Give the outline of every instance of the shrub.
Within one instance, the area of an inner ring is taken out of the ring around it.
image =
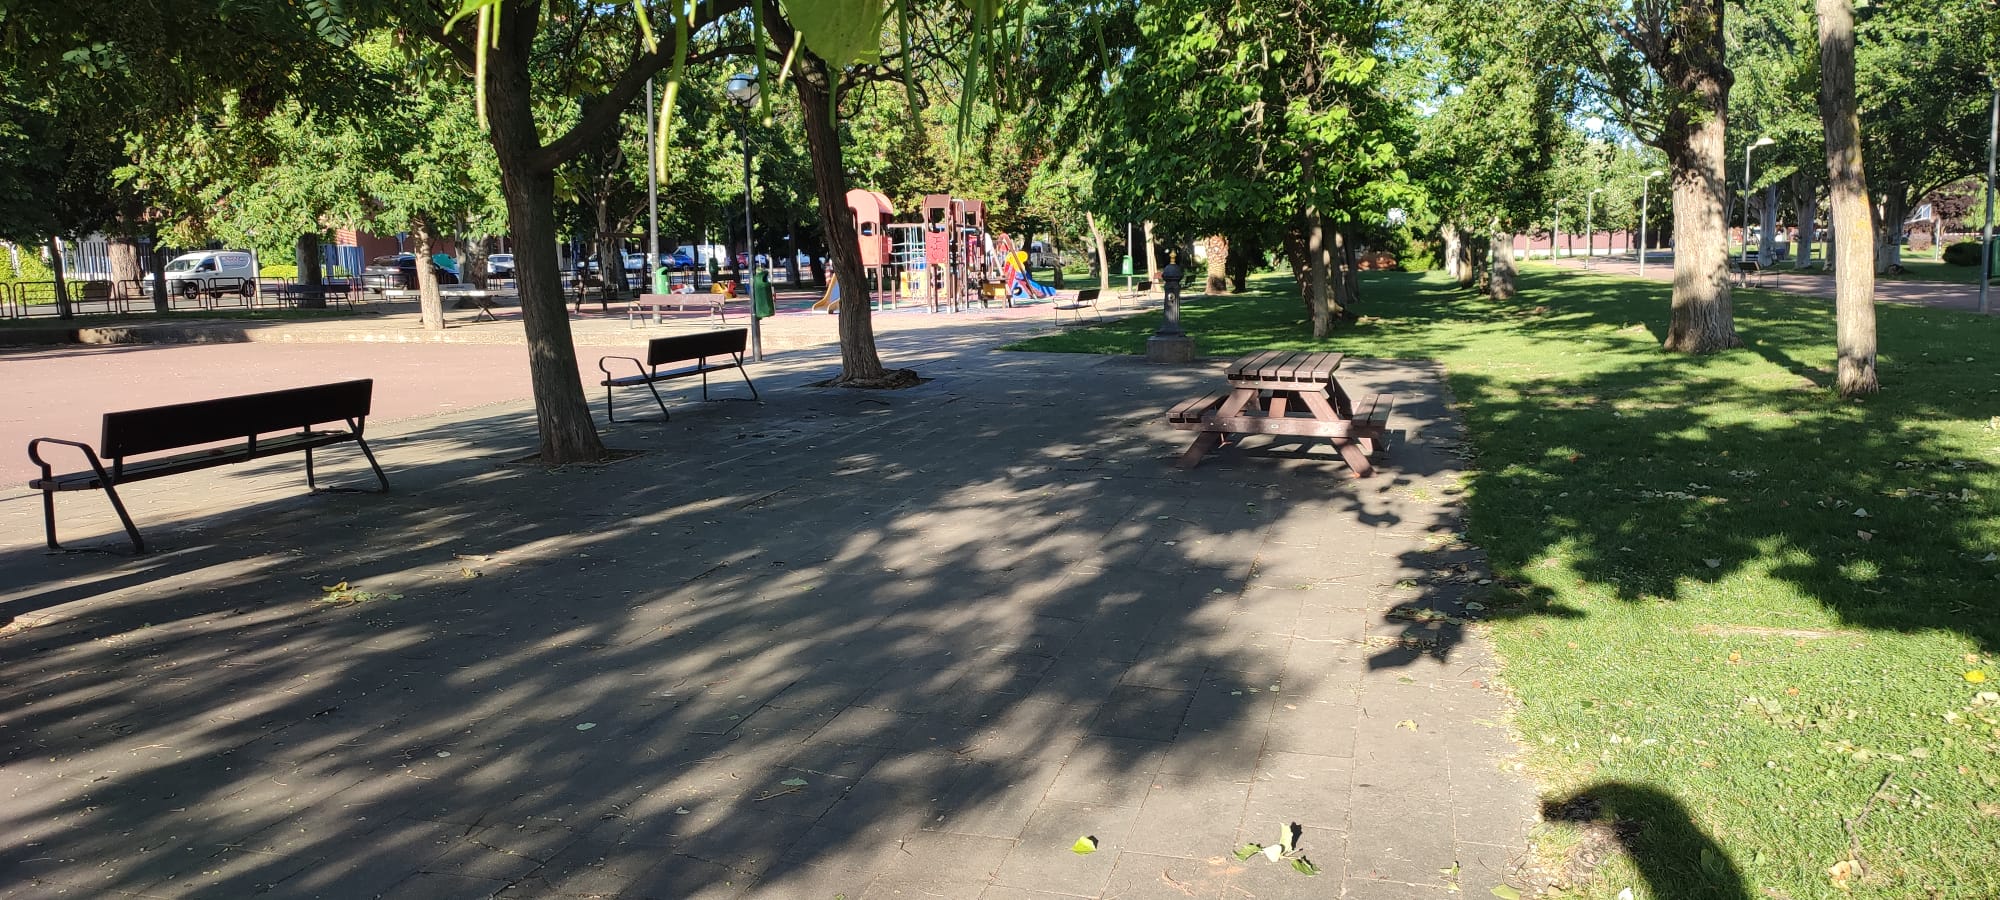
[[[293,264],[273,264],[261,266],[259,273],[259,277],[266,278],[296,279],[298,274],[297,266]]]
[[[13,265],[15,252],[5,247],[0,247],[0,282],[10,283],[29,282],[48,282],[54,280],[54,274],[48,266],[41,258],[37,248],[22,246],[17,248],[20,264],[18,272]]]
[[[1976,266],[1980,263],[1982,254],[1980,242],[1975,241],[1962,241],[1947,246],[1942,253],[1942,260],[1948,264],[1962,266]]]

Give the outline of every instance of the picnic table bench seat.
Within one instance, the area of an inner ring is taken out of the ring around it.
[[[30,441],[27,454],[42,474],[28,486],[43,493],[46,542],[51,550],[62,550],[55,533],[55,493],[88,489],[105,491],[137,554],[146,552],[144,542],[116,490],[121,484],[180,474],[289,453],[304,453],[308,490],[317,491],[313,450],[350,441],[358,445],[385,493],[389,484],[363,437],[372,397],[372,378],[104,414],[99,446],[71,440],[45,437]],[[43,454],[43,445],[65,446],[80,451],[89,468],[58,475]],[[317,428],[328,423],[345,423],[345,430]],[[175,450],[188,451],[164,456],[150,455]]]
[[[701,376],[703,400],[708,399],[708,373],[736,368],[751,391],[751,400],[758,399],[757,391],[743,364],[743,355],[747,346],[747,329],[737,328],[658,338],[649,341],[645,361],[633,357],[610,355],[600,357],[598,365],[605,378],[599,383],[606,388],[607,420],[615,422],[614,392],[617,388],[645,386],[652,394],[663,415],[663,420],[670,420],[670,415],[655,385],[659,382],[686,377]],[[636,374],[615,377],[607,363],[612,360],[631,362]],[[690,364],[664,370],[659,367],[679,363]]]

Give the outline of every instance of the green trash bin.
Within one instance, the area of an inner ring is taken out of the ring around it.
[[[753,316],[757,318],[772,317],[775,313],[774,293],[770,280],[770,274],[768,268],[757,268],[753,276],[752,297],[753,303],[752,308]]]
[[[653,294],[666,294],[671,292],[671,279],[669,267],[662,265],[655,270],[653,285]]]

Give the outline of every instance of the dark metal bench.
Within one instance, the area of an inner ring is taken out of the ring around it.
[[[1081,324],[1081,310],[1088,309],[1099,319],[1103,318],[1097,306],[1100,288],[1093,287],[1080,289],[1074,299],[1054,304],[1053,308],[1057,325],[1062,324],[1060,312],[1067,311],[1076,312],[1072,324]]]
[[[597,364],[606,377],[600,383],[607,388],[607,420],[616,422],[613,399],[615,388],[644,385],[650,390],[665,419],[671,418],[654,384],[661,381],[699,375],[702,379],[703,400],[708,399],[708,373],[734,368],[739,371],[750,390],[752,400],[758,399],[757,391],[743,366],[743,357],[747,344],[747,330],[738,328],[659,338],[649,341],[647,355],[643,364],[638,358],[619,356],[601,356]],[[605,362],[614,358],[632,363],[638,374],[614,377]],[[661,371],[660,366],[688,362],[692,365]],[[724,357],[728,361],[710,362]]]
[[[104,414],[101,444],[96,450],[81,442],[41,437],[29,442],[28,455],[43,474],[28,485],[43,492],[47,542],[50,549],[61,549],[56,537],[54,494],[60,491],[105,490],[137,553],[145,553],[144,543],[116,491],[118,485],[293,452],[304,452],[308,488],[316,492],[312,450],[349,441],[358,444],[385,493],[389,484],[362,436],[372,397],[372,378],[337,383]],[[90,468],[58,476],[40,453],[42,444],[64,445],[81,450]],[[197,447],[190,452],[132,460],[134,456]],[[348,430],[315,430],[317,424],[344,422]],[[291,432],[267,438],[259,437],[276,432]],[[203,446],[231,441],[237,442],[215,447]]]

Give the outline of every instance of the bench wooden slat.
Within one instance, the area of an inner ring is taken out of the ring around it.
[[[1277,355],[1279,351],[1264,350],[1237,360],[1230,365],[1225,371],[1226,378],[1239,378],[1244,377],[1246,373],[1253,373],[1272,357]]]
[[[275,391],[143,409],[105,413],[100,452],[112,459],[282,431],[303,430],[319,424],[365,418],[369,413],[372,394],[372,378],[352,381]]]
[[[1227,396],[1225,392],[1217,391],[1181,402],[1169,410],[1169,422],[1200,422],[1203,416],[1219,407]]]

